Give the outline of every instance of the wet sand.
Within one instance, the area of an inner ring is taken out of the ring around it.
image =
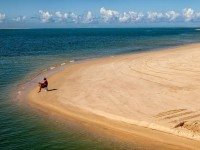
[[[200,146],[200,65],[200,44],[192,44],[184,46],[162,50],[141,53],[102,58],[80,62],[68,65],[64,70],[52,75],[49,79],[49,89],[52,91],[37,93],[39,87],[35,87],[28,95],[30,104],[43,111],[50,114],[54,113],[59,114],[67,119],[72,118],[78,122],[84,122],[88,128],[96,132],[104,132],[123,140],[132,141],[145,145],[151,149],[157,148],[162,149],[198,149]]]

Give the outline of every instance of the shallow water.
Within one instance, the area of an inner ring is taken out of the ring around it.
[[[148,50],[174,46],[190,43],[200,42],[200,31],[193,28],[148,28],[144,29],[41,29],[19,30],[0,30],[0,105],[0,149],[83,149],[122,149],[126,147],[116,142],[104,140],[100,137],[97,137],[79,129],[75,129],[70,125],[65,125],[58,121],[52,120],[45,116],[40,115],[36,112],[30,111],[21,104],[15,97],[11,97],[11,94],[18,84],[28,80],[31,77],[40,70],[52,66],[57,63],[68,62],[72,60],[79,60],[91,58],[137,52]]]

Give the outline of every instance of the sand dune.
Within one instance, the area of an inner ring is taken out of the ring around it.
[[[87,120],[98,120],[98,118],[93,116],[105,117],[107,119],[131,125],[137,125],[180,136],[198,141],[200,141],[200,44],[193,44],[164,50],[147,52],[145,53],[117,56],[104,58],[77,63],[67,66],[65,70],[54,75],[49,79],[50,83],[50,88],[58,88],[58,90],[50,92],[44,92],[37,94],[36,89],[32,90],[29,95],[30,101],[38,105],[48,108],[52,111],[59,111],[62,107],[62,112],[69,112],[67,108],[74,108],[86,113]],[[200,147],[199,142],[193,142],[190,148]],[[187,145],[192,142],[182,138],[183,143],[179,143],[178,145],[183,144]],[[175,141],[171,140],[171,143],[175,144]],[[87,114],[93,114],[92,117]],[[79,117],[84,114],[83,112]],[[99,119],[99,122],[103,121]]]

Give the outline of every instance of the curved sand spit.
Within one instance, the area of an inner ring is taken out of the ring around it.
[[[89,114],[93,114],[104,117],[111,120],[150,128],[188,138],[200,141],[200,44],[195,44],[173,48],[165,50],[136,54],[111,57],[92,60],[74,64],[67,66],[65,70],[54,75],[49,79],[50,83],[50,88],[57,88],[58,90],[47,92],[41,92],[38,95],[35,88],[29,95],[31,103],[32,102],[43,107],[48,107],[51,111],[55,110],[64,112],[74,108],[73,110],[87,113],[86,118],[92,120],[94,116],[88,118]],[[196,149],[200,145],[197,141]],[[84,114],[82,112],[79,117]]]

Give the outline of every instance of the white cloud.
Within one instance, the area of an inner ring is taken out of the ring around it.
[[[59,23],[63,22],[64,23],[85,23],[83,24],[92,23],[131,23],[146,22],[144,23],[152,22],[156,23],[163,22],[174,22],[178,21],[185,22],[183,21],[192,22],[190,21],[195,22],[200,21],[200,12],[196,12],[191,8],[184,8],[182,12],[178,12],[174,10],[168,11],[157,11],[139,12],[131,11],[123,12],[121,13],[116,10],[107,9],[103,7],[99,9],[99,14],[95,14],[98,16],[94,16],[94,15],[91,11],[87,11],[86,13],[81,14],[77,14],[73,12],[63,12],[59,11],[53,12],[41,10],[39,10],[39,19],[44,23],[52,22]],[[25,16],[19,16],[10,19],[17,22],[21,22],[26,19],[27,20],[33,18],[31,17],[26,18]],[[1,13],[0,14],[0,22],[2,22],[5,18],[5,14]]]
[[[93,22],[94,18],[91,11],[88,11],[83,17],[83,23],[89,23]]]
[[[59,18],[62,18],[63,16],[61,12],[60,11],[56,11],[58,12],[55,12],[55,16]]]
[[[74,23],[79,23],[77,22],[84,23],[90,23],[94,21],[94,19],[93,15],[91,11],[89,11],[83,15],[78,15],[72,12],[67,13],[63,13],[59,11],[57,11],[53,17],[55,22],[59,22]]]
[[[134,11],[130,11],[128,12],[124,12],[121,16],[120,14],[119,21],[120,22],[124,23],[135,22],[139,21],[145,16],[141,13],[133,12]]]
[[[196,14],[196,19],[200,19],[200,12],[196,12],[196,13],[195,16]]]
[[[67,20],[69,15],[67,14],[69,13],[61,13],[60,11],[56,11],[58,12],[55,12],[55,21],[58,22],[66,21]]]
[[[39,10],[40,18],[42,22],[47,23],[47,22],[51,22],[53,18],[52,19],[53,15],[51,13],[47,11]]]
[[[69,16],[69,14],[68,13],[64,13],[62,17],[62,18],[66,20]]]
[[[73,13],[69,13],[68,16],[68,18],[73,22],[77,23],[79,18],[77,14],[76,16],[76,14],[72,12]]]
[[[166,18],[170,21],[175,21],[177,18],[177,16],[178,18],[180,14],[174,11],[169,11],[165,13]]]
[[[3,22],[4,18],[5,20],[6,15],[2,13],[0,13],[0,23]]]
[[[183,11],[183,16],[185,19],[185,21],[190,21],[194,19],[195,17],[195,13],[193,9],[189,8],[185,8]]]
[[[168,21],[173,22],[171,21],[176,21],[176,20],[180,15],[180,14],[172,10],[173,11],[161,12],[147,12],[147,19],[152,22],[157,22]]]
[[[40,16],[40,20],[45,23],[52,22],[60,22],[73,23],[71,22],[76,23],[78,23],[79,19],[79,16],[76,14],[72,12],[67,13],[65,12],[63,13],[59,11],[54,12],[56,13],[50,13],[49,11],[45,11],[41,10],[39,12]]]
[[[199,21],[200,19],[200,12],[195,12],[193,9],[189,8],[185,8],[183,11],[183,16],[186,22],[187,21]]]
[[[147,12],[147,20],[148,18],[151,22],[155,22],[160,21],[164,18],[164,14],[161,12]]]
[[[119,16],[120,15],[118,11],[111,10],[109,9],[105,9],[103,6],[100,10],[100,14],[102,19],[103,19],[103,21],[107,23],[110,22],[114,22],[118,20]]]
[[[131,19],[129,18],[131,18],[129,13],[124,12],[123,15],[120,15],[119,20],[119,22],[125,23],[130,22]]]
[[[13,17],[13,21],[20,22],[24,21],[26,18],[26,16],[19,16],[14,18]]]

